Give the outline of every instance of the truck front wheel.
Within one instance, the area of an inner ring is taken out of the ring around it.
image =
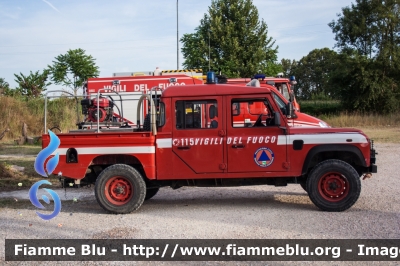
[[[108,167],[101,172],[96,181],[95,188],[95,194],[97,201],[102,208],[109,212],[119,214],[132,212],[138,209],[143,203],[146,193],[146,185],[141,175],[137,170],[130,166],[122,164],[117,164]]]
[[[308,178],[306,184],[307,191],[312,202],[319,208],[324,211],[337,212],[346,210],[352,206],[358,200],[361,190],[361,184],[359,176],[356,170],[349,164],[343,161],[334,159],[330,159],[322,162],[315,166]]]

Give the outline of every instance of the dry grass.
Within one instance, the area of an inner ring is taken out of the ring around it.
[[[396,127],[359,127],[368,137],[372,139],[377,143],[400,143],[400,127],[398,126]]]
[[[16,98],[2,96],[4,97],[0,97],[0,132],[8,128],[11,130],[4,136],[3,140],[12,140],[17,138],[22,135],[22,123],[26,123],[28,127],[28,136],[40,136],[44,130],[44,99],[29,99],[28,101]],[[77,109],[78,107],[74,99],[69,99],[65,97],[48,101],[47,127],[51,128],[57,125],[61,130],[65,131],[71,128],[74,128],[77,121]]]
[[[21,136],[22,128],[22,123],[25,122],[28,126],[30,135],[36,135],[40,134],[40,129],[38,129],[38,125],[43,125],[43,110],[40,116],[37,112],[37,110],[29,110],[27,103],[16,99],[11,97],[0,97],[0,130],[5,130],[3,129],[8,128],[11,130],[5,135],[4,139],[13,139]]]
[[[335,127],[400,127],[400,114],[379,115],[373,114],[359,115],[361,114],[353,114],[343,113],[338,116],[327,116],[323,115],[318,117],[323,120],[329,124]]]
[[[339,116],[320,116],[319,118],[323,120],[332,126],[337,127],[349,127],[361,129],[367,135],[376,142],[387,143],[400,143],[400,114],[381,115],[371,114],[364,115],[343,113]]]

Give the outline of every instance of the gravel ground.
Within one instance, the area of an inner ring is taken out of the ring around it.
[[[98,205],[94,198],[93,190],[85,188],[86,192],[75,203],[71,199],[63,202],[62,212],[55,218],[49,221],[41,220],[35,213],[35,208],[28,202],[24,207],[0,209],[0,237],[3,244],[0,249],[0,264],[13,265],[21,265],[20,262],[4,262],[4,240],[11,238],[37,239],[46,238],[73,238],[94,239],[113,238],[136,239],[206,239],[210,238],[219,239],[249,238],[262,239],[327,239],[348,238],[361,239],[365,238],[374,239],[400,238],[400,198],[397,169],[400,150],[400,144],[376,144],[376,148],[379,153],[377,160],[378,172],[370,179],[362,181],[362,190],[360,198],[351,209],[340,213],[331,213],[319,211],[312,203],[299,185],[291,185],[284,187],[261,186],[225,188],[183,188],[176,190],[164,188],[152,199],[148,201],[135,213],[124,215],[116,215],[106,214]],[[365,262],[251,262],[255,265],[365,265]],[[120,265],[124,264],[149,265],[157,264],[164,265],[182,265],[188,263],[166,262],[107,262],[103,265]],[[64,262],[31,262],[24,265],[98,265],[98,262],[84,262],[80,263]],[[249,263],[229,262],[192,262],[193,265],[244,265]],[[388,265],[388,262],[370,262],[371,265]]]

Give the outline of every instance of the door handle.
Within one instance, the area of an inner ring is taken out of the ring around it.
[[[190,146],[180,146],[178,147],[177,148],[177,149],[182,150],[186,150],[190,149]]]
[[[243,148],[246,146],[242,144],[235,144],[231,146],[233,147],[231,148]]]

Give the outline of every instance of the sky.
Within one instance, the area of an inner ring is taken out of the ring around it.
[[[55,57],[72,49],[82,48],[96,59],[96,63],[100,70],[100,77],[107,77],[116,72],[152,71],[157,67],[163,70],[177,69],[177,2],[178,4],[178,25],[179,38],[186,33],[193,33],[211,4],[211,0],[155,0],[148,1],[124,0],[0,0],[0,75],[13,89],[16,85],[14,73],[27,75],[31,72],[41,71],[53,62]],[[253,4],[258,8],[259,17],[268,24],[268,35],[274,39],[278,48],[278,58],[294,59],[298,60],[314,49],[327,47],[333,49],[335,44],[334,35],[327,24],[336,19],[342,8],[351,5],[351,0],[253,0]],[[47,90],[60,89],[60,86],[52,85]],[[179,68],[184,60],[179,52]]]

